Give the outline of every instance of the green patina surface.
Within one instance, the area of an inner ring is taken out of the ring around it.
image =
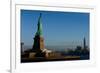
[[[36,33],[36,37],[38,35],[39,36],[43,36],[42,27],[41,17],[41,13],[38,20],[38,25],[37,23],[38,28]]]

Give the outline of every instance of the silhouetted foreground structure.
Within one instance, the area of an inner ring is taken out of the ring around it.
[[[89,51],[86,46],[86,41],[84,37],[83,44],[84,42],[83,50],[81,46],[77,46],[75,50],[71,50],[71,49],[66,52],[59,52],[46,49],[45,47],[43,35],[42,28],[41,17],[41,13],[38,20],[38,25],[37,23],[38,28],[34,38],[34,43],[32,47],[32,49],[27,50],[23,52],[23,49],[22,51],[24,43],[21,43],[21,62],[24,62],[22,63],[27,62],[35,62],[50,61],[60,61],[64,60],[62,61],[67,60],[82,60],[89,59]]]

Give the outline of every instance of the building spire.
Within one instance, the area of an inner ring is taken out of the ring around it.
[[[42,15],[41,12],[38,20],[38,25],[37,23],[38,28],[36,34],[36,35],[41,36],[43,36],[42,29],[41,17]]]

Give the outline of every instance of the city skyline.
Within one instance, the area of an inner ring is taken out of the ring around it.
[[[37,29],[37,25],[39,14],[42,13],[42,17],[41,20],[42,18],[43,32],[43,36],[45,40],[45,45],[48,46],[65,46],[67,48],[68,48],[67,46],[75,46],[79,45],[81,46],[83,45],[83,41],[82,43],[84,36],[86,39],[86,43],[88,46],[89,48],[89,13],[72,12],[59,12],[43,11],[27,10],[21,10],[21,42],[24,42],[25,44],[25,46],[32,46],[33,42],[34,42],[33,38]]]

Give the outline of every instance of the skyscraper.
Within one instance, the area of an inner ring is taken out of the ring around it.
[[[84,36],[83,45],[84,45],[83,48],[86,49],[86,40]]]
[[[24,48],[23,47],[24,43],[22,41],[21,43],[21,53],[25,52],[24,51]]]

